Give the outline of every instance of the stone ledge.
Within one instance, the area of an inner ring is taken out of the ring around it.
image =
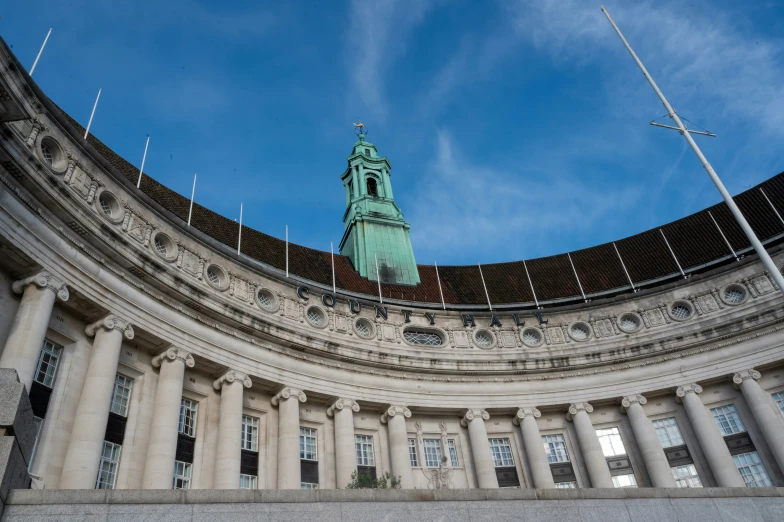
[[[690,498],[698,499],[719,498],[747,498],[784,497],[784,488],[675,488],[669,489],[649,488],[629,489],[460,489],[444,490],[114,490],[11,490],[6,501],[7,505],[105,504],[206,504],[257,503],[376,502],[484,501],[621,499]]]

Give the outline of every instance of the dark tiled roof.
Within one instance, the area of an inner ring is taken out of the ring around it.
[[[749,247],[749,242],[725,205],[721,203],[697,213],[654,229],[611,243],[604,244],[570,253],[574,271],[567,254],[523,261],[483,265],[482,270],[492,304],[532,303],[534,298],[526,271],[526,265],[538,302],[582,297],[574,270],[586,294],[621,291],[630,286],[621,259],[635,285],[679,275],[678,268],[660,230],[664,233],[682,268],[686,270],[719,261],[732,253],[710,216],[709,211],[735,251]],[[762,241],[783,233],[784,227],[760,191],[761,186],[775,206],[784,210],[784,172],[734,198]],[[445,304],[485,306],[487,302],[478,266],[440,266],[438,270]],[[331,286],[330,253],[289,243],[290,273],[326,286]],[[285,270],[285,241],[243,226],[242,253],[271,267]],[[441,304],[435,266],[418,265],[421,282],[415,286],[381,285],[383,297]],[[236,245],[239,224],[194,202],[191,225],[225,245]],[[164,186],[145,173],[140,189],[162,206],[183,220],[187,220],[189,199]],[[359,276],[346,256],[335,255],[335,275],[337,288],[373,296],[378,294],[377,284]],[[88,141],[103,157],[131,182],[136,182],[139,171],[91,134]],[[62,113],[80,133],[84,130],[78,123]]]

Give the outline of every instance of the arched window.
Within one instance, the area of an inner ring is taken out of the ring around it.
[[[371,177],[370,176],[367,180],[367,191],[368,195],[375,197],[378,197],[378,192],[377,183],[375,179]]]

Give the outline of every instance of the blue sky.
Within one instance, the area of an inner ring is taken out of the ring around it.
[[[624,237],[687,215],[719,201],[719,195],[678,133],[648,126],[665,112],[600,11],[598,3],[575,0],[379,0],[256,2],[43,2],[32,0],[0,7],[0,34],[29,68],[49,27],[55,28],[34,77],[48,95],[82,124],[86,124],[98,87],[104,89],[91,132],[137,166],[140,162],[147,133],[152,136],[145,171],[182,194],[189,194],[193,173],[198,172],[197,201],[234,219],[243,201],[245,224],[281,238],[288,223],[291,241],[325,250],[341,239],[345,198],[339,177],[355,139],[351,124],[359,118],[371,129],[368,138],[391,160],[394,195],[410,224],[417,262],[447,265],[496,262],[550,255]],[[784,170],[784,2],[628,2],[608,0],[605,4],[678,113],[719,135],[697,140],[733,195]]]

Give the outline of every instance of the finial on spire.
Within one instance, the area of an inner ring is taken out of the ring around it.
[[[361,119],[358,119],[359,123],[353,123],[354,129],[354,133],[361,139],[359,140],[363,140],[365,135],[369,132],[368,131],[367,127],[361,122]]]

